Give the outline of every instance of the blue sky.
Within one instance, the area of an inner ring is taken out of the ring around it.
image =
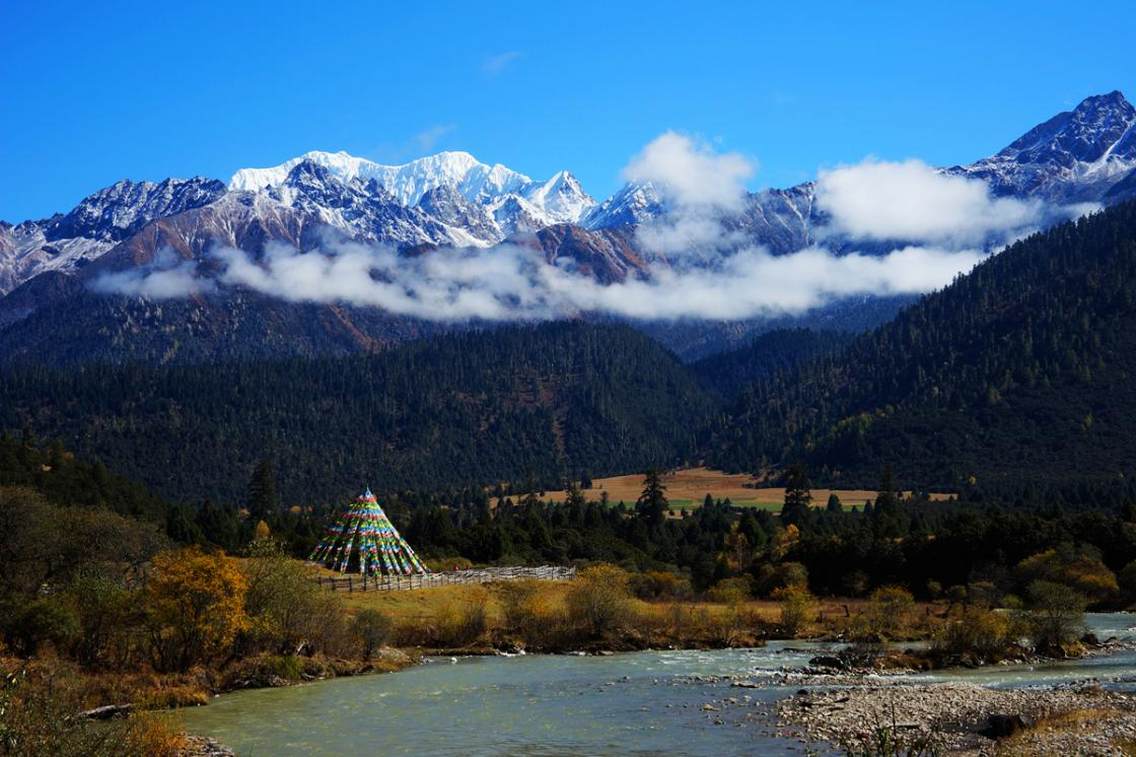
[[[386,162],[401,162],[440,149],[461,149],[540,178],[569,167],[598,199],[617,188],[621,169],[647,142],[667,129],[680,130],[755,159],[759,167],[751,186],[786,186],[812,177],[818,168],[874,156],[889,159],[917,157],[935,165],[965,162],[996,151],[1031,126],[1091,94],[1120,89],[1136,97],[1136,65],[1126,40],[1136,21],[1136,4],[1102,1],[1073,10],[1067,3],[615,3],[600,3],[136,3],[7,3],[0,26],[0,160],[4,171],[0,218],[14,222],[71,208],[81,197],[120,178],[204,175],[225,179],[238,167],[271,165],[310,149],[340,150]]]

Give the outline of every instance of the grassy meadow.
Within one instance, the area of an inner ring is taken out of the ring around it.
[[[784,501],[785,488],[767,486],[762,479],[746,473],[729,473],[704,467],[668,471],[663,477],[671,509],[688,509],[700,506],[708,493],[714,499],[729,499],[734,505],[759,508],[778,513]],[[606,491],[611,503],[632,504],[638,499],[643,486],[644,473],[593,479],[593,488],[584,492],[588,499],[597,499]],[[854,506],[862,507],[866,501],[875,499],[879,492],[859,489],[812,489],[813,506],[824,507],[831,493],[837,494],[846,510]],[[540,499],[561,503],[565,497],[564,491],[546,491]],[[948,495],[932,494],[931,499],[945,499]],[[512,495],[514,501],[519,500],[524,494]]]

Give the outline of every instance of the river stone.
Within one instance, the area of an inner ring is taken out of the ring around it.
[[[1020,714],[1013,714],[993,713],[988,718],[986,728],[982,731],[983,735],[993,739],[1001,739],[1011,736],[1028,727],[1032,724],[1032,720]]]

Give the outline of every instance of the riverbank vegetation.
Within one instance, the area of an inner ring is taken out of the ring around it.
[[[399,528],[436,570],[476,564],[576,564],[580,570],[574,582],[525,582],[398,592],[336,593],[320,586],[301,559],[310,548],[321,512],[281,508],[271,465],[258,466],[241,507],[172,505],[61,449],[8,438],[0,442],[0,628],[6,685],[5,750],[26,754],[74,739],[103,739],[120,753],[161,753],[177,740],[147,710],[205,702],[215,692],[399,668],[425,653],[605,651],[642,648],[751,646],[775,638],[824,638],[853,642],[853,654],[825,665],[941,666],[1079,653],[1083,609],[1126,607],[1136,596],[1136,506],[1024,508],[1017,502],[943,501],[899,494],[886,471],[873,500],[851,508],[829,497],[817,508],[803,467],[788,471],[781,512],[756,511],[709,497],[692,512],[674,510],[661,474],[648,473],[635,504],[622,508],[577,482],[567,482],[562,503],[543,501],[534,491],[515,501],[506,492],[394,493],[384,499]],[[56,723],[18,715],[35,708],[76,713],[104,706],[129,717],[109,724],[77,716]],[[930,639],[928,652],[896,659],[881,655],[887,643]]]

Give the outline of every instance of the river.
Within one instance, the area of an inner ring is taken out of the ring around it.
[[[802,754],[801,743],[775,735],[772,704],[800,689],[801,681],[781,681],[777,673],[805,665],[810,657],[833,647],[821,643],[773,642],[760,649],[700,651],[652,651],[600,656],[541,656],[440,658],[397,673],[332,680],[294,687],[237,692],[216,698],[210,705],[181,712],[187,731],[216,738],[242,755],[423,754],[439,755],[670,754],[681,755]],[[1136,689],[1136,653],[1126,651],[1111,655],[1036,666],[1018,665],[914,675],[909,678],[922,681],[962,680],[993,686],[1034,685],[1096,677],[1115,687]],[[1100,637],[1133,637],[1136,616],[1124,614],[1091,614],[1087,624]],[[760,688],[738,688],[716,676],[740,676],[773,684]],[[703,705],[730,697],[756,705],[704,711]]]

